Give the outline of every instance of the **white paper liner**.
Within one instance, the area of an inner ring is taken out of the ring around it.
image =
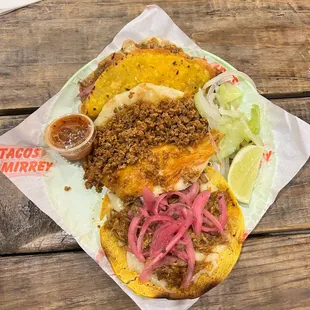
[[[39,0],[3,0],[1,1],[0,2],[0,15],[3,15],[11,12],[18,9],[29,5],[41,1]]]
[[[72,164],[52,152],[48,152],[47,158],[54,161],[55,165],[50,172],[44,176],[18,176],[9,178],[15,185],[44,212],[52,218],[57,224],[74,237],[87,254],[93,258],[134,301],[142,309],[149,310],[162,309],[187,309],[199,299],[176,301],[144,298],[136,295],[115,276],[106,258],[101,254],[98,228],[99,216],[102,197],[93,190],[85,191],[82,178],[83,171],[79,164]],[[19,125],[0,137],[0,144],[27,146],[44,146],[43,133],[50,120],[60,115],[77,111],[77,81],[87,76],[91,71],[95,69],[99,61],[114,51],[119,50],[124,40],[129,38],[138,41],[150,36],[163,37],[190,50],[192,54],[203,55],[207,56],[208,60],[215,61],[227,68],[232,68],[229,64],[215,56],[202,50],[174,24],[167,14],[155,4],[146,7],[143,13],[124,27],[116,36],[112,42],[92,61],[74,75],[68,82],[62,90]],[[303,121],[274,105],[269,101],[261,96],[253,89],[244,84],[245,98],[255,98],[261,109],[267,117],[270,128],[270,146],[274,154],[272,160],[266,164],[266,173],[260,174],[254,196],[249,207],[244,206],[245,224],[248,233],[252,230],[275,199],[280,190],[292,179],[309,158],[310,150],[309,138],[310,134],[310,126]],[[264,178],[270,182],[268,191],[264,189]],[[73,188],[68,192],[63,190],[65,185],[69,185]],[[269,132],[267,127],[266,136]]]

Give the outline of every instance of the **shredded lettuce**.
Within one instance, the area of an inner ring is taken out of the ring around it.
[[[254,104],[251,109],[251,118],[248,122],[249,127],[253,134],[258,135],[260,132],[260,110],[258,105],[256,104]]]
[[[215,94],[212,90],[206,96],[203,90],[199,89],[194,98],[196,107],[201,116],[208,119],[210,128],[215,128],[225,135],[219,145],[219,152],[218,157],[222,160],[230,156],[239,150],[241,144],[249,143],[252,141],[254,144],[262,146],[263,144],[262,140],[259,135],[260,129],[260,110],[258,105],[254,104],[251,110],[251,119],[249,120],[238,108],[242,100],[243,93],[241,91],[238,87],[229,82],[225,82],[218,87]]]
[[[240,145],[245,138],[245,131],[244,124],[239,120],[241,119],[237,119],[227,116],[223,116],[221,122],[217,128],[221,133],[225,134],[219,145],[220,155],[219,153],[220,158],[224,159],[233,153],[237,150],[238,150]]]
[[[231,83],[227,82],[220,85],[217,90],[217,99],[219,103],[220,107],[222,107],[229,110],[233,106],[234,109],[237,109],[240,105],[243,94],[240,89]]]

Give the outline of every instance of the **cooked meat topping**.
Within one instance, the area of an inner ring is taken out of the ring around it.
[[[187,269],[187,263],[181,260],[178,260],[177,262],[170,265],[165,265],[161,267],[156,269],[154,273],[157,277],[159,280],[163,280],[166,281],[167,285],[170,287],[180,287],[185,276]],[[194,272],[194,274],[196,274],[203,269],[207,267],[208,263],[204,262],[196,262]]]
[[[144,250],[148,249],[151,243],[152,239],[152,232],[147,232],[144,237],[143,242],[143,250]]]
[[[196,235],[193,231],[190,231],[190,236],[192,240],[195,251],[202,253],[209,253],[212,249],[215,246],[222,243],[223,241],[221,235],[218,233],[201,233],[200,235]]]
[[[132,217],[138,213],[138,208],[141,204],[141,199],[137,199],[127,203],[123,209],[119,212],[112,210],[109,218],[106,224],[108,228],[118,239],[126,244],[128,243],[128,230],[131,219],[130,220],[130,215]],[[202,232],[200,235],[196,235],[190,228],[189,233],[191,237],[195,251],[202,253],[209,253],[213,247],[219,244],[225,243],[220,234],[215,232],[205,233]],[[207,204],[206,209],[210,211],[215,217],[219,218],[219,212],[218,208],[217,197],[218,193],[212,193],[210,198]],[[143,245],[143,249],[147,249],[151,243],[152,237],[152,231],[145,234]],[[156,223],[153,223],[150,227],[153,232],[156,227]],[[178,249],[180,250],[184,249],[184,245],[178,245]],[[169,199],[170,203],[174,202],[173,197]],[[229,195],[224,191],[225,196]]]
[[[128,212],[129,210],[128,208],[124,208],[119,212],[112,210],[111,213],[109,220],[104,224],[108,226],[107,227],[116,237],[118,239],[126,244],[127,244],[128,240],[127,235],[128,237],[128,229],[130,224],[130,220],[128,216]]]
[[[206,209],[211,212],[214,216],[218,218],[220,214],[220,212],[218,202],[218,192],[213,192],[215,193],[211,193],[211,195],[209,199],[207,204]],[[226,191],[222,191],[224,192],[220,192],[224,195],[225,201],[231,200],[229,195]]]
[[[134,165],[147,158],[152,165],[151,147],[166,144],[172,144],[182,147],[193,145],[208,135],[208,125],[207,120],[201,117],[196,109],[192,98],[184,98],[176,101],[168,101],[162,102],[157,106],[140,102],[120,109],[110,120],[106,126],[97,129],[97,132],[93,150],[83,163],[83,167],[85,171],[86,187],[90,188],[94,185],[99,193],[103,188],[102,180],[104,176],[115,177],[115,171],[124,168],[129,165]],[[153,166],[156,166],[156,159],[153,158]]]
[[[159,48],[168,50],[174,53],[184,52],[183,51],[183,49],[168,41],[164,40],[160,41],[156,38],[150,38],[148,39],[143,41],[138,44],[136,44],[136,48],[145,49],[157,49]]]
[[[206,209],[212,213],[215,217],[219,217],[220,213],[219,207],[218,204],[218,193],[216,192],[212,193],[211,193],[210,197],[207,203]]]
[[[182,176],[184,180],[185,183],[187,183],[194,179],[198,179],[200,175],[201,172],[198,170],[190,170],[188,171],[184,171],[183,175]]]
[[[165,265],[155,270],[155,274],[159,280],[164,280],[166,281],[168,286],[173,287],[180,287],[181,284],[186,274],[187,268],[187,264],[180,260],[179,261],[171,265]]]
[[[118,212],[112,209],[109,216],[108,220],[103,224],[108,226],[107,227],[116,237],[118,239],[127,245],[128,241],[128,231],[131,220],[131,218],[137,214],[138,214],[138,208],[141,204],[141,203],[140,199],[136,199],[129,202],[126,202],[124,208],[120,211]]]

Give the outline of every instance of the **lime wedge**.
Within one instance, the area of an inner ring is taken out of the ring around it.
[[[229,170],[228,177],[228,183],[236,197],[238,201],[247,204],[249,203],[251,198],[255,182],[258,175],[260,163],[263,153],[263,147],[253,145],[249,145],[244,147],[238,152],[233,160]]]

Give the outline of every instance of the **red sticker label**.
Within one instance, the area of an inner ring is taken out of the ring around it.
[[[45,151],[39,147],[28,147],[5,145],[0,145],[0,171],[9,176],[34,175],[41,175],[46,172],[50,171],[51,167],[53,166],[53,162],[48,161],[44,160]]]

